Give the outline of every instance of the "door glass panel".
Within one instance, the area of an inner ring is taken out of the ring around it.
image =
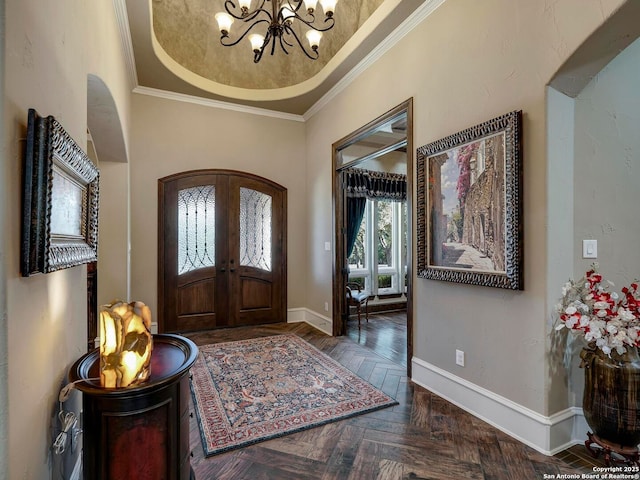
[[[197,269],[215,266],[215,185],[204,185],[181,190],[178,193],[178,274],[186,273]]]
[[[259,191],[241,187],[240,192],[240,265],[258,268],[267,271],[271,271],[272,256],[271,243],[272,203],[272,197]]]

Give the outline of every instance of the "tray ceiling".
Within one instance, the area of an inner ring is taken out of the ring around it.
[[[443,1],[383,0],[339,0],[335,12],[336,26],[324,34],[320,46],[320,59],[312,61],[294,47],[288,55],[278,49],[273,56],[266,53],[258,64],[253,63],[253,55],[247,39],[232,48],[220,45],[220,34],[213,16],[224,9],[224,0],[118,0],[125,4],[138,87],[261,108],[298,115],[302,115],[365,58],[423,4],[439,4]],[[231,35],[240,30],[237,20],[232,27]]]

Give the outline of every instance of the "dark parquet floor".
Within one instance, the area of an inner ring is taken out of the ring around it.
[[[592,473],[591,467],[582,461],[575,462],[573,456],[549,457],[539,453],[410,381],[406,376],[406,368],[399,359],[390,360],[366,346],[365,336],[372,342],[373,323],[389,315],[371,316],[369,324],[363,323],[360,338],[364,346],[349,337],[330,337],[306,324],[280,324],[219,330],[187,334],[198,345],[287,333],[295,333],[397,400],[399,405],[207,458],[204,457],[197,421],[192,417],[190,427],[191,463],[198,480],[375,480],[465,479],[518,480],[553,478],[548,475]],[[382,348],[382,353],[389,356],[389,352]]]
[[[361,328],[358,328],[357,321],[352,315],[347,324],[347,336],[355,342],[373,350],[378,354],[402,366],[407,367],[407,353],[406,312],[394,312],[371,314],[369,316],[369,322],[363,319],[361,321]]]

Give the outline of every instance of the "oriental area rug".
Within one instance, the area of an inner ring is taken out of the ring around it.
[[[191,388],[205,455],[209,456],[397,404],[397,402],[296,335],[286,334],[254,339],[199,346],[200,353],[191,370]]]

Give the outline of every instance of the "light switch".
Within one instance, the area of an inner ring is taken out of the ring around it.
[[[583,258],[597,258],[597,240],[593,239],[583,240]]]
[[[325,251],[330,251],[331,249],[331,244],[330,242],[326,242],[325,241],[324,246]]]

